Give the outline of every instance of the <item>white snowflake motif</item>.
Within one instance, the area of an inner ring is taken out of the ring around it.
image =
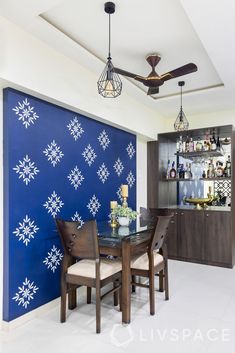
[[[87,205],[88,208],[90,212],[93,216],[94,217],[98,211],[101,205],[99,201],[94,194]]]
[[[121,158],[118,158],[115,163],[114,166],[115,171],[119,177],[122,173],[124,168],[124,167],[120,159]]]
[[[74,139],[76,142],[78,138],[81,137],[81,136],[84,132],[83,128],[82,128],[80,123],[79,122],[77,117],[75,115],[74,119],[70,120],[70,122],[67,126],[70,132],[70,133]]]
[[[109,137],[108,136],[105,130],[103,130],[100,134],[98,138],[98,139],[100,143],[100,145],[103,149],[104,151],[107,148],[110,143]]]
[[[72,220],[75,221],[79,222],[81,224],[78,226],[78,230],[79,229],[83,226],[84,222],[82,219],[82,218],[77,211],[76,211],[74,215],[72,216]]]
[[[133,157],[135,153],[135,149],[133,145],[132,146],[132,142],[130,142],[127,147],[126,150],[130,159],[132,159],[132,157]]]
[[[57,249],[57,248],[54,244],[53,246],[49,252],[48,251],[47,256],[43,262],[47,267],[47,269],[49,269],[54,273],[57,268],[60,264],[61,261],[63,257],[63,255],[60,250],[61,249]]]
[[[17,240],[21,241],[27,246],[29,242],[33,239],[35,234],[36,234],[39,229],[34,223],[34,221],[31,221],[27,214],[21,223],[20,221],[19,224],[19,225],[13,233],[14,234],[20,238]]]
[[[26,310],[27,306],[31,303],[29,302],[34,299],[34,295],[37,291],[39,288],[34,285],[34,282],[30,282],[26,277],[21,287],[19,286],[18,288],[19,290],[12,299],[16,302],[18,302],[18,305],[22,305]]]
[[[131,171],[130,171],[126,179],[127,182],[131,189],[133,185],[134,185],[135,181],[134,175],[133,175]]]
[[[84,179],[84,178],[77,166],[74,166],[76,167],[72,170],[71,171],[69,175],[67,176],[70,181],[71,181],[71,185],[74,186],[75,190],[77,190],[77,189],[81,184]]]
[[[52,216],[54,219],[59,211],[60,213],[60,210],[64,204],[61,200],[59,196],[58,197],[54,190],[50,197],[48,197],[48,199],[43,205],[48,211]]]
[[[34,123],[39,117],[35,111],[33,106],[30,106],[30,102],[26,99],[21,102],[18,102],[18,105],[14,108],[12,109],[18,117],[18,120],[23,122],[22,123],[26,129],[31,125],[29,124],[34,124]]]
[[[55,141],[54,139],[51,143],[52,144],[48,144],[46,149],[43,152],[47,158],[48,161],[50,161],[54,168],[58,162],[59,163],[61,159],[64,155],[62,152],[60,148]]]
[[[97,172],[98,175],[100,180],[101,180],[103,184],[104,184],[110,174],[108,171],[108,170],[104,163],[99,167],[99,168]]]
[[[120,201],[121,203],[123,200],[121,194],[121,186],[120,186],[117,191],[116,193],[118,197],[118,198]]]
[[[25,182],[26,185],[36,176],[39,171],[35,165],[35,162],[32,162],[27,154],[23,159],[23,161],[19,160],[19,164],[14,167],[13,170],[15,170],[16,174],[19,174],[19,179],[23,178],[22,179],[24,183]]]
[[[94,161],[97,156],[95,153],[94,149],[92,148],[90,144],[85,148],[85,149],[83,153],[82,154],[89,166],[91,166],[91,165]]]

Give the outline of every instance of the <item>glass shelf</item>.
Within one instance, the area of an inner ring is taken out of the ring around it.
[[[193,160],[195,158],[206,158],[219,157],[224,156],[224,151],[222,150],[218,151],[218,150],[214,151],[203,151],[185,152],[178,152],[174,154],[177,156],[179,156],[184,157],[184,158]]]
[[[231,180],[231,177],[215,177],[211,178],[197,178],[195,179],[191,178],[193,179],[176,178],[163,179],[162,181],[169,182],[179,182],[196,181],[218,181]]]
[[[209,181],[220,181],[227,180],[231,180],[231,177],[215,177],[211,178],[201,178],[198,180]]]

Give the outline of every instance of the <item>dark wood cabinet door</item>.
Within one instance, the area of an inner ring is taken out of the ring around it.
[[[228,264],[226,265],[232,266],[232,245],[231,222],[231,212],[215,211],[211,211],[209,212],[205,212],[205,260],[209,263]]]
[[[168,212],[173,214],[173,217],[170,222],[168,230],[167,243],[168,254],[169,258],[176,258],[178,255],[178,245],[177,234],[178,236],[177,227],[177,221],[178,211],[176,210],[168,210],[170,211]]]
[[[199,261],[203,261],[204,257],[204,212],[195,210],[179,210],[178,217],[178,254],[180,258],[188,259],[191,261],[195,260]]]

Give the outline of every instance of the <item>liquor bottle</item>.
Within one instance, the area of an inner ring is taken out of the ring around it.
[[[223,164],[222,162],[218,161],[216,163],[216,169],[215,173],[217,177],[222,177],[224,173]]]
[[[184,168],[184,164],[180,164],[179,177],[180,179],[184,179],[185,172]]]
[[[196,144],[196,151],[202,151],[202,146],[203,148],[201,141],[200,142],[200,138],[199,136]]]
[[[175,163],[173,160],[172,164],[172,168],[170,170],[170,178],[174,179],[175,177],[176,179],[176,174]]]
[[[219,135],[218,134],[216,145],[217,150],[220,151],[221,147]]]
[[[211,150],[214,151],[217,149],[215,135],[213,131],[213,135],[211,141]]]
[[[189,152],[189,147],[190,141],[188,136],[187,135],[185,147],[185,152]]]
[[[194,144],[193,139],[191,136],[189,143],[189,152],[194,152]]]
[[[168,160],[168,164],[167,168],[166,177],[168,180],[170,177],[170,171],[171,169],[170,160]]]
[[[208,132],[207,132],[205,137],[204,146],[204,151],[210,151],[211,149],[211,145]]]
[[[186,151],[186,140],[183,140],[182,138],[182,152],[185,153]]]
[[[191,167],[191,163],[186,163],[186,169],[184,175],[184,179],[191,179],[192,177]]]
[[[214,167],[212,161],[213,160],[211,160],[208,167],[207,174],[207,178],[213,178],[214,176]]]
[[[183,149],[183,147],[182,134],[179,138],[178,145],[178,152],[181,153],[182,153]]]
[[[227,177],[231,177],[231,159],[229,154],[228,159],[226,163],[226,175]]]
[[[189,175],[190,179],[193,178],[192,171],[192,165],[193,164],[189,163]]]
[[[202,177],[203,178],[205,179],[206,178],[206,174],[205,170],[203,170]]]

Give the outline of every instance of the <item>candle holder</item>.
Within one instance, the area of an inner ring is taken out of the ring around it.
[[[126,208],[127,206],[128,208],[127,198],[128,197],[123,197],[122,207]]]
[[[122,207],[126,208],[127,207],[128,207],[127,199],[128,197],[128,185],[121,185],[121,189],[122,203]]]
[[[110,224],[112,228],[116,228],[118,224],[116,218],[116,217],[112,209],[111,210],[111,223]]]

